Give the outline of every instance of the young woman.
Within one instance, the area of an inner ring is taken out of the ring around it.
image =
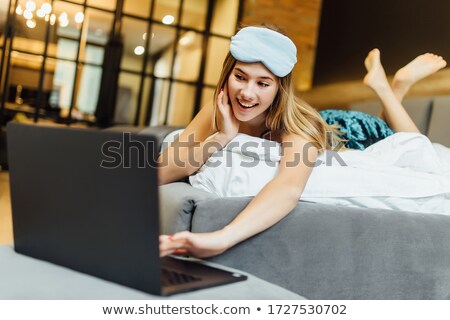
[[[248,27],[242,29],[231,38],[230,51],[225,60],[213,102],[204,106],[175,142],[160,156],[159,180],[162,185],[179,180],[196,172],[213,153],[221,149],[239,133],[274,140],[281,143],[283,151],[277,174],[254,198],[249,204],[232,222],[222,229],[214,232],[197,234],[189,232],[182,232],[169,236],[163,234],[160,238],[160,252],[162,256],[173,253],[205,257],[217,255],[244,240],[263,231],[276,223],[284,217],[296,206],[312,170],[312,164],[321,152],[332,147],[327,141],[327,133],[331,132],[337,141],[342,141],[335,127],[327,124],[315,109],[295,97],[291,72],[296,62],[296,47],[290,39],[277,31],[264,27]],[[365,80],[379,95],[385,106],[386,119],[394,124],[394,130],[405,131],[413,131],[417,130],[401,105],[398,97],[384,87],[386,78],[379,59],[379,51],[373,50],[365,61],[369,72]],[[406,119],[397,122],[397,117]]]

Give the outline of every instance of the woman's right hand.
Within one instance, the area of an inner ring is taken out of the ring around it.
[[[229,241],[229,237],[223,229],[217,231],[205,233],[192,233],[188,231],[179,232],[172,235],[160,235],[159,240],[160,256],[162,257],[170,254],[179,255],[187,255],[202,258],[214,256],[221,254],[230,247]]]
[[[235,116],[232,109],[231,105],[229,101],[227,85],[226,83],[224,87],[220,92],[217,99],[217,106],[219,111],[217,121],[218,119],[218,133],[226,137],[229,142],[236,136],[239,130],[239,120]]]

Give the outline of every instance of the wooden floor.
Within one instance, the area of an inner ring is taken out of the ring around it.
[[[8,172],[0,171],[0,244],[12,243],[13,239],[12,223],[11,208],[10,197],[9,180],[9,176]]]

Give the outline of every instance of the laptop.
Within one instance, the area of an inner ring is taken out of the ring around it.
[[[159,258],[159,219],[157,169],[156,163],[157,151],[156,137],[100,130],[13,123],[9,122],[7,128],[9,165],[15,251],[33,257],[60,265],[152,294],[168,295],[245,280],[245,275],[229,272],[190,261],[169,257]]]

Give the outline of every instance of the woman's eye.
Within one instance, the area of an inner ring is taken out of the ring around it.
[[[236,74],[235,77],[239,80],[243,80],[244,78],[244,77],[238,74]]]
[[[263,87],[268,87],[269,85],[269,84],[264,82],[260,82],[259,85]]]

